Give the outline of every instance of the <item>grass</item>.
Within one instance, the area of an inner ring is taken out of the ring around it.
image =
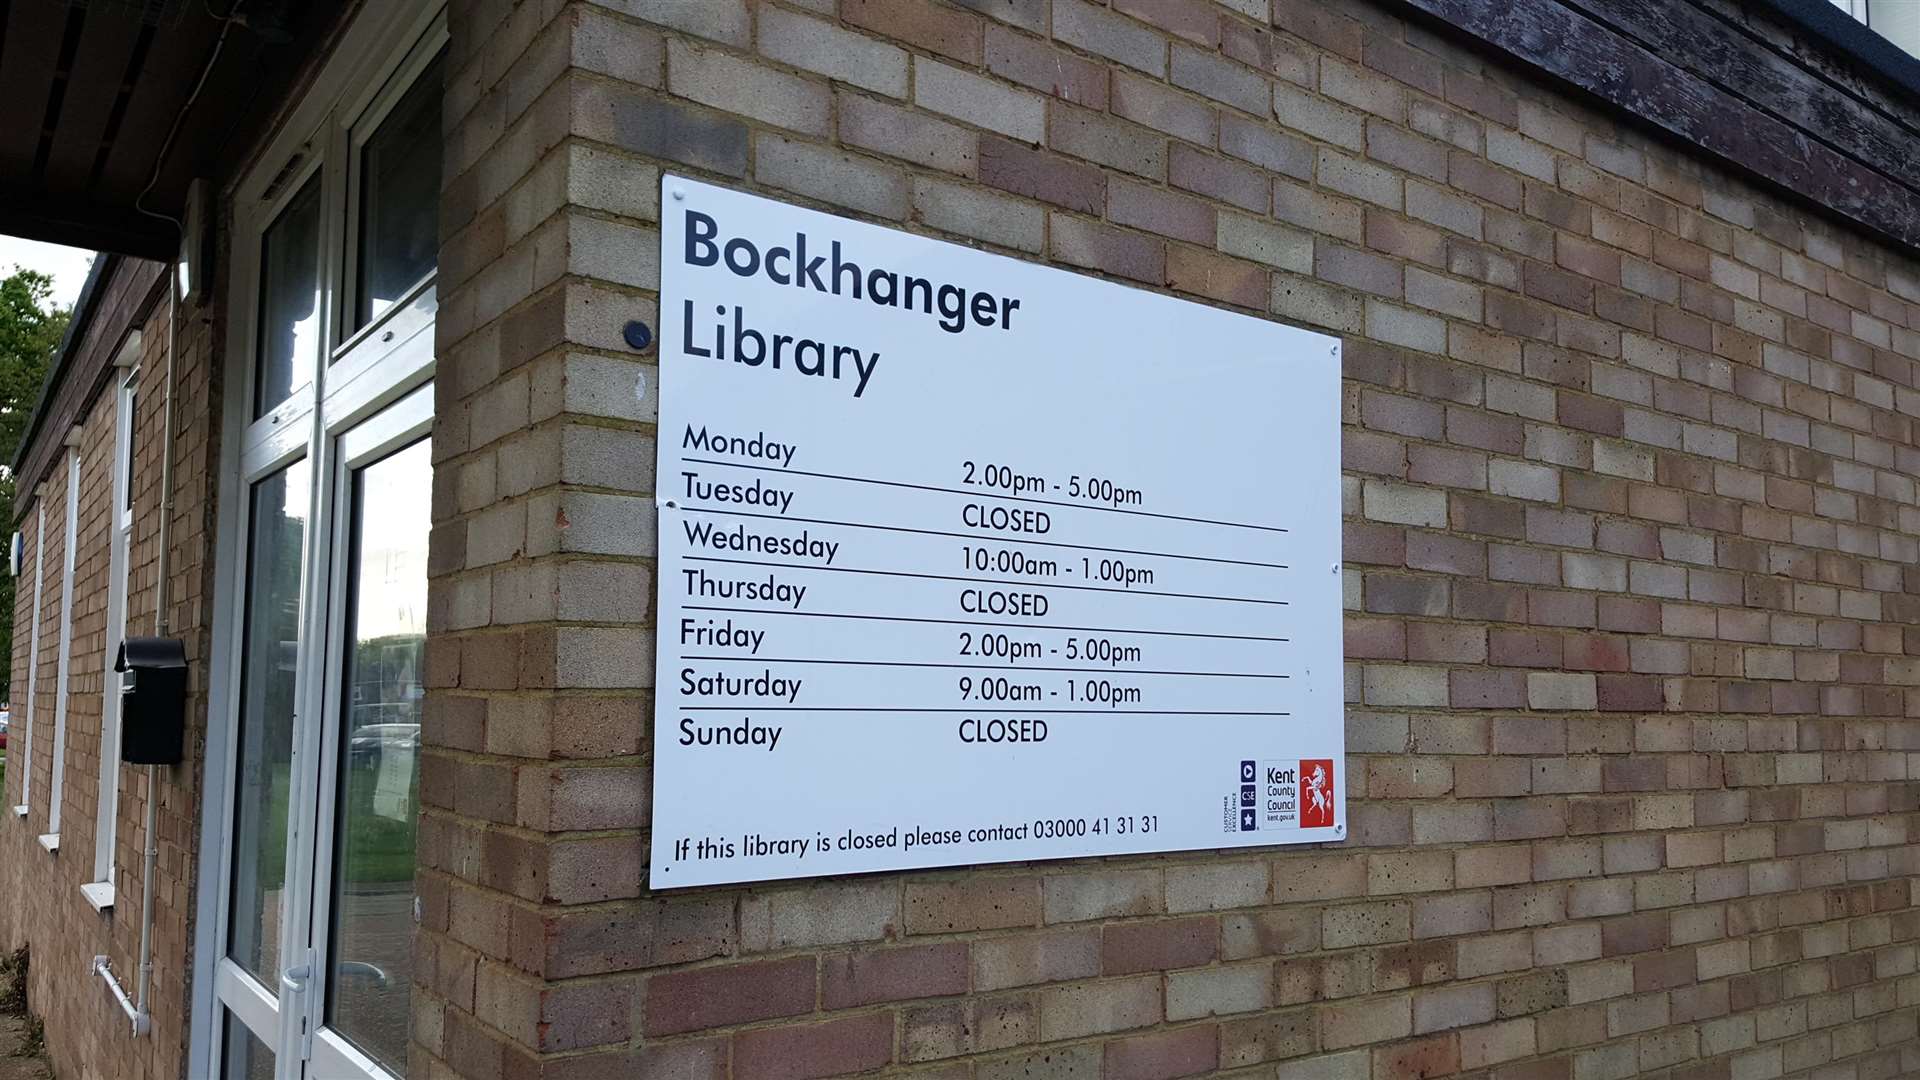
[[[411,813],[404,822],[373,813],[370,803],[377,777],[377,765],[358,762],[350,771],[339,797],[357,801],[352,813],[346,815],[346,832],[340,853],[345,863],[345,879],[355,884],[411,882],[415,869],[415,818]],[[275,766],[265,828],[260,834],[259,879],[263,887],[276,888],[285,881],[285,873],[289,778],[287,765]],[[414,799],[409,802],[417,811],[417,779]]]

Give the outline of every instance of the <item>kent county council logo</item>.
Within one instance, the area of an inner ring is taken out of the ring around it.
[[[1299,820],[1301,828],[1330,827],[1334,825],[1334,779],[1331,759],[1303,760],[1299,762],[1300,792]]]

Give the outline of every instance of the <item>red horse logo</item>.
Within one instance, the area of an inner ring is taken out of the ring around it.
[[[1300,798],[1300,824],[1302,828],[1329,827],[1335,824],[1333,768],[1331,760],[1301,760],[1299,770],[1301,787]]]

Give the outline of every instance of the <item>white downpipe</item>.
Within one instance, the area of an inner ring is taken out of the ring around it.
[[[221,31],[190,92],[173,121],[162,144],[148,182],[133,203],[138,212],[173,224],[176,238],[175,255],[167,264],[168,308],[163,412],[161,496],[156,565],[155,637],[167,637],[170,630],[169,599],[170,530],[174,507],[172,438],[175,418],[175,380],[179,287],[179,253],[186,240],[184,224],[177,218],[145,208],[144,201],[157,185],[170,150],[188,113],[199,97],[246,0],[237,0],[222,22]],[[152,972],[153,881],[157,863],[158,768],[149,764],[143,866],[138,981],[130,1013],[136,1038],[150,1032],[150,1011],[148,1005]],[[95,970],[105,977],[124,1010],[128,1007],[128,996],[111,973],[105,957],[96,958]]]
[[[171,519],[174,507],[172,438],[175,408],[175,364],[178,282],[178,257],[168,264],[168,319],[162,441],[162,494],[158,538],[155,627],[157,637],[167,637],[170,629],[168,564]],[[149,764],[145,824],[138,979],[134,1023],[136,1035],[145,1034],[150,1025],[149,995],[152,978],[152,941],[154,878],[157,862],[158,766]]]
[[[130,1017],[136,1038],[150,1031],[150,1012],[148,1004],[152,978],[152,940],[154,877],[157,863],[158,766],[148,765],[147,774],[139,953],[136,989],[132,1000],[113,974],[106,956],[96,957],[93,970],[107,981],[117,1001]],[[174,415],[175,330],[177,319],[177,260],[168,265],[168,324],[163,415],[162,495],[157,568],[155,624],[156,636],[166,636],[171,624],[168,615],[168,548],[173,504],[172,477],[172,434]]]

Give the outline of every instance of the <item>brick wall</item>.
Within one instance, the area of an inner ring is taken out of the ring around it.
[[[211,601],[208,585],[217,418],[209,359],[216,329],[206,312],[183,308],[175,368],[175,520],[170,538],[172,634],[185,638],[190,662],[188,759],[179,767],[158,769],[159,819],[153,930],[152,1036],[138,1040],[106,985],[90,971],[94,956],[107,954],[123,986],[132,993],[138,970],[147,783],[145,767],[120,767],[116,844],[116,907],[102,914],[86,904],[79,887],[93,879],[101,752],[117,755],[118,747],[101,748],[117,392],[120,375],[111,373],[82,412],[80,507],[76,553],[60,850],[49,855],[35,839],[48,828],[55,724],[67,474],[65,451],[54,455],[47,477],[23,504],[19,528],[28,542],[16,593],[15,709],[24,709],[35,543],[35,515],[46,506],[45,576],[38,625],[40,648],[31,752],[34,771],[27,817],[0,817],[0,941],[32,950],[31,1009],[46,1022],[47,1049],[58,1075],[119,1080],[178,1080],[186,1075],[189,970],[205,721],[203,684]],[[116,350],[130,323],[143,329],[133,471],[134,527],[130,540],[127,634],[154,634],[167,340],[164,277],[153,265],[125,259],[109,287],[131,286],[139,294],[116,315],[97,315],[87,334],[110,339],[102,348]],[[19,803],[18,764],[8,760],[6,803]],[[24,718],[15,721],[11,738],[18,748]]]
[[[1915,359],[1920,354],[1920,265],[1729,177],[1371,4],[1269,0],[729,0],[574,3],[455,0],[448,98],[430,637],[413,1076],[798,1077],[883,1069],[931,1078],[1247,1076],[1273,1078],[1881,1077],[1919,1069],[1914,748],[1920,667]],[[657,175],[667,169],[1329,331],[1343,337],[1350,838],[1344,845],[984,868],[652,894],[645,885],[652,663],[652,366],[621,343],[621,324],[657,313]]]

